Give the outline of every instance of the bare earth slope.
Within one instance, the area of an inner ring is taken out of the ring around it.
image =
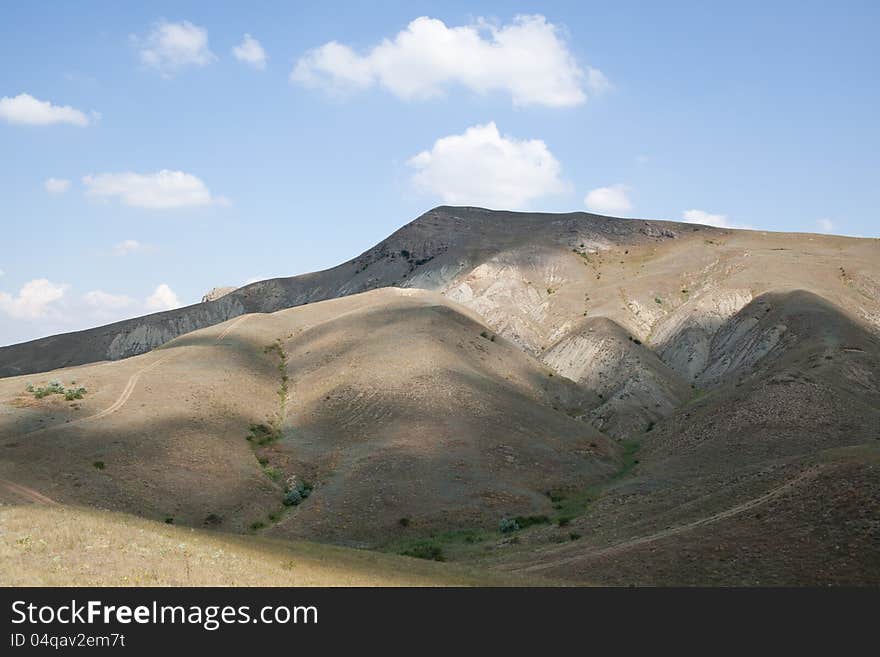
[[[285,539],[308,539],[465,562],[475,568],[531,574],[567,583],[662,584],[878,584],[880,576],[880,240],[728,230],[682,224],[614,219],[583,214],[547,215],[442,207],[425,214],[363,255],[328,272],[253,284],[208,303],[98,329],[0,349],[0,374],[36,371],[66,363],[97,361],[44,374],[0,379],[0,502],[96,506],[186,525]],[[66,402],[56,394],[39,400],[24,391],[28,380],[40,385],[54,378],[88,387],[85,399]],[[288,489],[312,492],[300,504],[283,505]]]
[[[266,315],[256,315],[185,335],[150,353],[134,358],[52,372],[64,383],[74,379],[89,390],[84,401],[65,402],[58,394],[37,401],[25,392],[25,379],[18,377],[0,381],[0,478],[37,490],[56,501],[114,509],[193,525],[358,543],[384,539],[405,517],[422,529],[451,530],[464,524],[495,528],[502,516],[547,511],[551,503],[541,492],[545,486],[586,485],[606,480],[618,467],[618,448],[588,424],[572,419],[570,409],[583,413],[600,402],[594,394],[559,376],[503,339],[495,338],[477,318],[437,294],[391,288]],[[315,487],[308,500],[296,508],[283,506],[285,490],[293,480]],[[0,492],[12,501],[22,497],[8,487]]]
[[[691,584],[878,584],[880,573],[880,341],[859,322],[812,293],[797,290],[761,295],[721,327],[711,347],[708,366],[699,378],[711,386],[694,394],[694,399],[640,437],[639,461],[628,478],[605,489],[586,514],[571,524],[587,538],[569,546],[532,550],[506,563],[505,567],[577,580],[612,583]]]

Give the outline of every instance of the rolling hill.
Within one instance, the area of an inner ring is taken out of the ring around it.
[[[0,501],[97,508],[262,540],[303,540],[460,562],[476,572],[508,573],[566,583],[659,584],[877,584],[880,576],[880,240],[721,229],[680,223],[618,219],[580,213],[554,215],[443,207],[428,212],[354,260],[324,272],[255,283],[198,305],[0,350]],[[88,389],[83,399],[36,398],[25,386],[52,381]]]

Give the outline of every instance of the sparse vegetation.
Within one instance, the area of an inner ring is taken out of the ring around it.
[[[411,522],[409,518],[407,517],[403,517],[399,519],[399,525],[405,528],[409,527]]]
[[[85,387],[75,387],[65,388],[60,380],[56,379],[51,381],[46,385],[41,387],[37,387],[32,383],[28,383],[25,388],[26,392],[31,393],[37,399],[41,399],[49,396],[55,394],[63,395],[67,401],[71,401],[83,398],[87,391]],[[71,385],[74,386],[76,382],[72,380]]]
[[[283,504],[286,506],[296,506],[309,497],[313,489],[312,485],[306,482],[296,482],[286,488]]]
[[[550,524],[550,518],[545,515],[533,515],[529,516],[517,516],[514,520],[520,529],[524,529],[534,525],[546,524]]]
[[[250,425],[250,433],[247,437],[247,440],[259,446],[265,446],[281,439],[282,434],[279,428],[262,423],[255,423]]]
[[[100,460],[98,460],[93,462],[93,467],[94,467],[99,470],[103,470],[105,469],[105,465],[104,461]]]
[[[408,548],[401,551],[399,554],[417,558],[442,562],[446,560],[442,547],[435,543],[433,540],[427,539],[416,542]]]
[[[213,513],[209,513],[206,517],[203,524],[210,526],[216,526],[222,524],[222,518],[219,514]]]
[[[518,522],[513,518],[502,518],[499,523],[499,531],[503,534],[510,533],[516,531],[520,529]]]

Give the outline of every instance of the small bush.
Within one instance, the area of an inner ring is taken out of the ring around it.
[[[203,524],[210,526],[216,526],[222,524],[222,517],[215,513],[209,513],[206,517]]]
[[[64,394],[67,401],[71,401],[79,399],[82,399],[84,395],[87,392],[85,387],[80,387],[78,388],[71,388],[66,390]]]
[[[564,527],[569,525],[571,519],[567,517],[562,517],[558,519],[557,523],[559,527]]]
[[[549,517],[545,515],[534,515],[532,516],[517,516],[514,520],[518,525],[521,530],[533,525],[546,524],[550,523]]]
[[[265,527],[265,523],[262,521],[257,520],[252,523],[251,523],[250,527],[249,527],[252,532],[255,532]]]
[[[164,520],[165,524],[174,524],[174,518],[172,517],[166,517]]]
[[[659,297],[655,297],[654,301],[655,301],[656,304],[660,305],[664,302]]]
[[[94,462],[93,461],[93,465],[96,469],[100,470],[104,470],[105,468],[105,464],[103,461],[99,460]]]
[[[399,553],[403,555],[423,559],[444,562],[445,558],[441,547],[430,540],[421,541],[402,551]]]
[[[581,534],[580,534],[576,532],[571,532],[569,535],[570,540],[573,541],[579,540],[581,538]]]
[[[512,518],[502,518],[499,524],[499,531],[503,534],[511,533],[520,529],[520,526],[516,520]]]
[[[311,485],[306,482],[298,482],[286,490],[283,502],[284,506],[296,506],[309,497],[313,489]]]
[[[282,436],[280,429],[263,423],[255,423],[250,425],[250,435],[247,436],[247,440],[255,443],[260,446],[263,446],[278,441]]]
[[[399,519],[399,523],[401,526],[405,528],[410,526],[411,522],[409,518],[407,517],[403,517]]]

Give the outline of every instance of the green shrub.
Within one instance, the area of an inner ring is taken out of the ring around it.
[[[520,529],[524,529],[530,526],[542,524],[549,524],[550,520],[548,516],[544,515],[534,515],[530,516],[517,516],[514,520],[518,525]]]
[[[99,460],[94,462],[93,461],[93,465],[96,469],[100,470],[104,470],[105,468],[105,464],[103,461]]]
[[[569,525],[571,520],[570,518],[566,517],[562,517],[558,519],[557,523],[559,527],[564,527]]]
[[[407,517],[403,517],[399,519],[399,523],[401,526],[405,528],[410,526],[411,522],[409,518]]]
[[[306,482],[297,482],[294,486],[290,487],[286,490],[283,502],[284,506],[296,506],[309,497],[313,489],[312,485]]]
[[[413,545],[399,553],[403,555],[423,559],[443,562],[445,559],[442,548],[438,545],[429,540],[424,540],[413,544]]]
[[[163,521],[167,524],[174,524],[174,518],[172,517],[166,517]]]
[[[502,534],[511,533],[520,529],[520,525],[518,523],[516,519],[510,518],[502,518],[499,523],[499,530]]]
[[[71,401],[79,399],[82,399],[84,395],[87,391],[85,387],[80,387],[75,389],[73,388],[67,389],[64,394],[67,401]]]
[[[252,532],[255,532],[265,527],[265,523],[259,520],[252,523],[251,523],[250,527],[249,527]]]
[[[571,532],[569,535],[570,540],[573,541],[579,540],[581,538],[581,534],[580,534],[576,532]]]
[[[247,437],[247,440],[255,443],[260,446],[263,446],[278,441],[282,436],[280,429],[276,426],[272,426],[262,423],[254,423],[250,425],[250,433]]]

